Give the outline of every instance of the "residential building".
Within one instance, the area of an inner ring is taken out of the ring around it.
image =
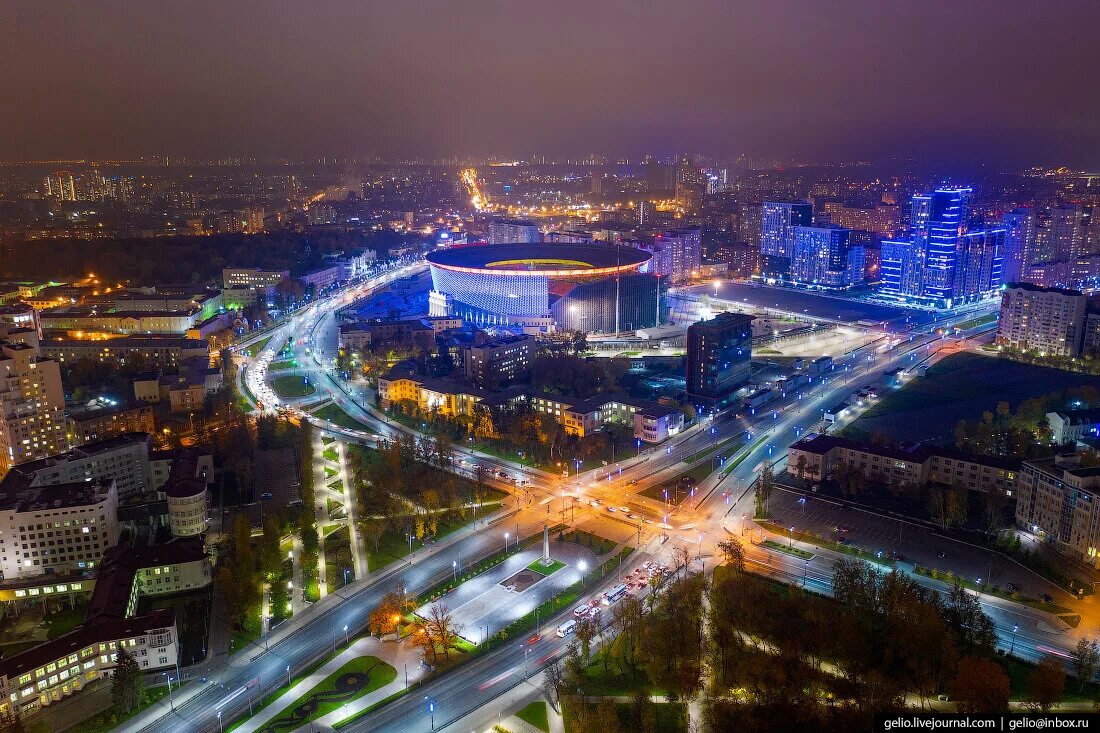
[[[908,238],[903,240],[883,240],[881,249],[882,292],[906,300],[917,300],[948,307],[954,303],[979,299],[990,294],[1001,285],[1006,230],[1002,228],[970,228],[971,206],[974,192],[969,188],[941,188],[927,194],[918,194],[913,197]]]
[[[761,269],[764,276],[785,277],[789,272],[792,255],[793,236],[792,227],[799,226],[811,226],[813,222],[813,211],[812,204],[805,202],[764,202],[761,208],[761,234],[760,239]]]
[[[760,264],[760,257],[759,246],[748,243],[720,244],[716,252],[716,256],[719,261],[727,264],[729,277],[746,280],[751,278],[759,272]]]
[[[482,387],[496,387],[504,385],[524,376],[529,372],[535,354],[535,338],[529,335],[503,337],[480,345],[472,345],[467,349],[464,359],[466,379],[475,385]]]
[[[488,236],[489,244],[536,243],[542,240],[537,224],[532,221],[500,218],[491,220],[489,224]]]
[[[194,537],[205,533],[209,519],[209,501],[207,480],[201,473],[201,462],[199,454],[192,452],[187,452],[175,458],[171,466],[168,479],[163,488],[168,507],[169,527],[171,534],[175,537]]]
[[[1046,417],[1050,429],[1052,442],[1056,445],[1074,445],[1079,441],[1089,440],[1094,442],[1100,434],[1100,408],[1084,408],[1047,412]]]
[[[1023,274],[1029,270],[1032,265],[1040,260],[1035,259],[1036,217],[1034,209],[1023,207],[1002,214],[1002,225],[1005,230],[1005,246],[1003,259],[1002,278],[1004,283],[1015,283],[1020,281]]]
[[[79,692],[89,683],[110,676],[116,664],[118,651],[125,649],[143,672],[174,669],[181,663],[173,608],[154,610],[136,617],[139,599],[184,593],[209,587],[213,579],[211,560],[198,538],[144,547],[133,547],[128,544],[115,545],[105,552],[95,580],[54,585],[52,589],[58,591],[73,585],[94,585],[84,623],[73,631],[23,652],[0,660],[0,717],[15,713],[23,715]]]
[[[471,416],[475,415],[475,406],[489,395],[485,390],[448,380],[419,376],[414,362],[404,361],[395,365],[385,374],[378,377],[377,392],[379,405],[387,409],[401,402],[414,402],[422,412],[437,412],[442,415],[452,417],[460,415]]]
[[[868,205],[831,201],[824,201],[821,208],[831,223],[847,229],[871,232],[884,237],[894,236],[900,226],[900,209],[897,205],[877,203]]]
[[[154,433],[156,428],[153,410],[148,404],[124,399],[117,400],[100,397],[91,400],[69,410],[66,419],[66,427],[69,445],[76,446],[128,433]]]
[[[63,453],[16,466],[0,480],[0,493],[6,492],[16,494],[21,490],[61,484],[113,480],[121,503],[131,502],[161,491],[168,478],[172,466],[179,457],[189,455],[194,455],[194,476],[202,478],[208,483],[213,481],[214,476],[212,455],[193,449],[153,451],[150,435],[143,433],[126,433],[117,436],[84,444]]]
[[[93,340],[72,338],[56,335],[47,334],[40,347],[43,356],[62,363],[86,359],[91,359],[104,363],[123,365],[134,359],[146,360],[150,366],[161,367],[177,366],[188,359],[195,358],[209,359],[209,349],[207,341],[169,336],[135,335]]]
[[[259,268],[222,268],[223,287],[229,289],[240,288],[257,289],[272,288],[290,277],[290,270],[263,270]]]
[[[174,610],[167,607],[133,618],[101,618],[91,619],[75,630],[25,651],[0,660],[0,715],[26,715],[78,692],[91,682],[109,677],[114,670],[119,650],[123,649],[135,659],[142,670],[151,671],[174,668],[177,664],[178,644]]]
[[[1056,549],[1079,560],[1099,566],[1098,551],[1100,547],[1100,466],[1081,467],[1079,455],[1069,453],[1046,459],[1025,461],[1021,470],[1015,516],[1017,525],[1049,543]]]
[[[69,447],[65,427],[64,398],[59,365],[56,361],[42,357],[38,345],[38,335],[34,328],[0,322],[0,476],[15,465],[64,451]]]
[[[379,322],[368,322],[364,321],[339,325],[339,347],[344,350],[361,353],[376,347],[399,347],[417,350],[432,350],[435,345],[436,328],[419,319]],[[461,324],[461,319],[455,319]]]
[[[651,274],[670,278],[674,281],[683,281],[691,278],[702,262],[701,229],[671,229],[654,236],[652,243],[642,247],[653,253],[652,258],[645,269]]]
[[[834,475],[841,467],[859,472],[869,480],[892,486],[900,490],[914,491],[928,484],[935,484],[984,493],[998,493],[1010,499],[1016,494],[1021,462],[1017,459],[967,454],[950,448],[934,446],[886,446],[865,444],[837,436],[818,434],[809,434],[788,447],[788,472],[803,478],[820,480]]]
[[[104,551],[118,540],[117,514],[118,498],[114,480],[97,480],[28,487],[20,481],[0,482],[0,570],[7,579],[46,573],[63,574],[96,567]]]
[[[1026,351],[1035,351],[1043,354],[1074,357],[1081,352],[1086,323],[1087,298],[1080,291],[1057,288],[1050,288],[1024,283],[1008,285],[1003,292],[996,339],[996,344]]]
[[[732,313],[723,313],[710,320],[696,323],[688,327],[687,342],[687,393],[690,400],[712,405],[723,404],[749,381],[752,338],[752,316]]]
[[[558,395],[545,395],[541,394],[531,396],[528,401],[533,410],[552,416],[562,427],[567,434],[582,437],[588,436],[597,430],[601,424],[601,410],[597,405],[587,400]]]
[[[852,245],[850,241],[850,230],[833,225],[817,226],[795,226],[791,228],[793,239],[791,250],[790,279],[802,284],[835,289],[849,288],[862,282],[864,269],[864,251],[862,247]]]
[[[87,332],[93,334],[171,334],[184,337],[204,320],[201,307],[193,305],[179,310],[127,311],[101,311],[94,306],[64,306],[45,310],[39,315],[43,330]]]

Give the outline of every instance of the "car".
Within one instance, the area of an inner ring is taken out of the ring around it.
[[[638,480],[636,479],[631,479],[628,483],[628,485],[634,485],[638,483]]]
[[[630,511],[629,507],[624,506],[620,506],[618,509],[624,513],[629,513]]]
[[[584,616],[588,611],[590,607],[587,603],[583,603],[575,608],[573,611],[573,615],[577,617]]]
[[[1006,586],[1008,591],[1013,592],[1018,592],[1019,588],[1016,583],[1012,582],[1008,582]]]
[[[611,506],[607,506],[609,507],[606,507],[607,511],[613,513],[617,511],[615,507]]]
[[[631,513],[632,514],[628,514],[628,518],[629,518],[633,520],[638,520],[639,516],[635,514]]]
[[[593,499],[588,502],[590,506],[594,507],[599,507],[599,503],[597,500]]]
[[[1042,600],[1046,603],[1053,603],[1053,599],[1051,595],[1047,593],[1043,593],[1045,594],[1042,594]]]
[[[265,501],[269,501],[273,499],[273,494],[270,492],[265,492],[260,495],[261,500]]]

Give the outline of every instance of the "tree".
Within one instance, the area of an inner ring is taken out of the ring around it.
[[[957,674],[948,687],[950,694],[958,703],[959,712],[973,714],[995,714],[1007,711],[1010,694],[1010,682],[1008,676],[1000,665],[990,659],[979,657],[965,657],[960,660]]]
[[[371,634],[382,636],[388,633],[396,633],[399,628],[401,617],[404,611],[404,595],[403,591],[396,589],[384,594],[379,603],[370,613],[368,619],[368,627]]]
[[[591,642],[599,633],[599,626],[595,619],[586,616],[576,623],[575,634],[580,646],[580,652],[583,660],[587,663],[590,656],[591,646]]]
[[[126,715],[141,705],[144,695],[144,684],[142,672],[136,660],[125,649],[119,648],[116,660],[116,666],[112,677],[111,690],[112,708],[117,715]]]
[[[803,481],[805,478],[807,467],[807,461],[806,456],[800,452],[796,460],[796,474],[799,480]]]
[[[718,543],[717,547],[722,553],[724,557],[726,566],[739,573],[744,571],[745,560],[744,551],[740,541],[735,537],[731,536],[726,539]]]
[[[559,698],[563,683],[563,668],[559,659],[555,658],[549,662],[544,669],[543,686],[543,690],[546,698],[550,705],[557,711]]]
[[[1061,700],[1065,690],[1065,671],[1060,659],[1048,657],[1039,662],[1038,666],[1028,675],[1028,703],[1042,712],[1049,712],[1052,707]]]
[[[756,482],[754,495],[755,501],[755,513],[757,518],[764,518],[767,516],[769,499],[774,487],[774,477],[771,463],[766,461],[761,469]]]
[[[933,486],[928,489],[928,505],[930,514],[944,530],[966,520],[966,497],[965,490],[954,488],[948,488]]]
[[[445,658],[449,658],[449,651],[455,647],[458,637],[458,632],[461,627],[456,625],[450,613],[449,607],[442,603],[433,603],[428,610],[427,625],[434,642],[438,644]]]
[[[1083,689],[1085,684],[1091,680],[1100,659],[1100,648],[1095,640],[1082,638],[1077,643],[1071,654],[1073,666],[1078,683],[1079,690]]]

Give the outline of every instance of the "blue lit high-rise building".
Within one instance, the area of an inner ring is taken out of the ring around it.
[[[1033,253],[1036,236],[1036,215],[1033,209],[1024,207],[1007,212],[1002,217],[1002,224],[1005,230],[1005,243],[1003,257],[1002,279],[1005,284],[1019,282],[1025,269],[1033,263],[1029,261]]]
[[[761,268],[763,276],[784,277],[789,274],[793,247],[793,226],[812,226],[813,213],[812,204],[805,202],[764,202],[761,208]]]
[[[912,202],[909,236],[905,239],[883,241],[881,253],[882,292],[907,300],[918,300],[949,307],[958,302],[977,299],[990,293],[1001,285],[1006,230],[1002,227],[969,229],[973,190],[967,187],[938,189],[930,193],[914,195]]]
[[[792,227],[793,242],[790,275],[794,282],[829,288],[847,288],[862,282],[864,266],[864,248],[851,243],[850,230],[833,225]]]

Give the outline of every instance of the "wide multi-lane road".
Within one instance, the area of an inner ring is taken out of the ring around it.
[[[744,412],[708,418],[666,443],[606,467],[566,478],[532,470],[460,447],[457,456],[528,478],[531,501],[520,504],[506,524],[520,523],[523,535],[541,528],[548,507],[556,520],[563,507],[569,520],[628,523],[644,547],[634,563],[675,546],[688,547],[704,563],[728,532],[737,532],[752,509],[751,485],[763,461],[784,461],[787,445],[818,423],[822,409],[841,401],[854,390],[880,379],[886,370],[918,362],[930,354],[938,339],[934,334],[893,334],[896,347],[882,352],[885,341],[863,347],[837,360],[837,367],[812,385],[789,394],[753,414]],[[211,670],[208,682],[186,687],[175,712],[165,717],[151,710],[119,729],[125,731],[212,731],[248,710],[248,697],[258,699],[284,679],[286,664],[297,670],[330,651],[333,638],[363,629],[369,612],[389,585],[388,579],[400,577],[412,591],[422,590],[450,575],[452,561],[490,552],[500,543],[501,525],[463,529],[411,563],[384,569],[381,575],[353,583],[277,629],[268,642],[269,652],[254,646]],[[436,730],[463,716],[462,727],[479,723],[475,710],[494,694],[513,687],[563,649],[564,641],[548,633],[532,644],[514,643],[483,655],[355,722],[347,730],[428,731],[432,723],[427,702],[434,703]],[[314,305],[277,330],[266,348],[243,370],[250,389],[268,408],[279,404],[263,379],[274,352],[292,336],[299,364],[315,386],[365,426],[366,430],[349,430],[323,423],[322,427],[354,439],[370,441],[403,430],[365,407],[361,389],[336,378],[330,366],[336,351],[334,309],[415,270],[414,266],[359,285],[355,291]],[[1049,649],[1067,651],[1075,641],[1055,631],[1045,632],[1040,613],[1002,600],[982,598],[1006,643],[1015,626],[1015,652],[1038,659]],[[646,488],[659,485],[709,457],[709,449],[738,464],[729,471],[715,473],[701,483],[694,496],[677,506],[639,494]],[[761,570],[830,593],[830,567],[822,556],[807,564],[791,556],[750,547],[750,561]],[[663,533],[673,540],[661,546],[656,538]]]

